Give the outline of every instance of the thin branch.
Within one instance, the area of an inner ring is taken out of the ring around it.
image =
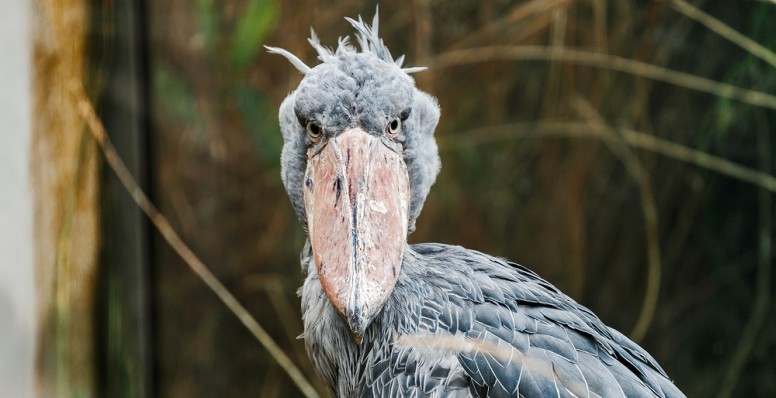
[[[572,0],[533,0],[520,3],[507,10],[505,16],[491,20],[486,24],[476,30],[469,32],[461,39],[452,45],[452,48],[460,48],[476,42],[487,41],[486,38],[503,32],[505,28],[518,25],[529,17],[536,15],[541,15],[553,10],[557,7],[566,7]]]
[[[776,193],[776,177],[764,172],[737,164],[726,159],[630,129],[618,129],[625,142],[629,145],[653,152],[725,175],[767,190]],[[441,150],[449,150],[459,147],[519,139],[557,137],[596,139],[602,139],[606,138],[601,132],[591,128],[587,123],[579,122],[533,122],[506,124],[471,130],[440,138],[439,145]]]
[[[646,150],[650,150],[663,155],[694,164],[700,167],[708,169],[763,188],[772,192],[776,192],[776,177],[762,171],[739,165],[726,159],[684,146],[643,133],[627,129],[621,129],[620,132],[629,144]]]
[[[596,50],[603,52],[608,52],[607,27],[607,0],[593,0],[593,22],[594,20],[593,33],[594,41]]]
[[[117,153],[105,131],[104,126],[97,115],[91,102],[86,95],[80,82],[73,82],[72,91],[76,97],[81,115],[85,120],[92,135],[102,150],[108,164],[114,171],[137,205],[141,208],[163,237],[196,275],[206,284],[267,350],[276,361],[286,372],[306,397],[318,397],[319,395],[299,370],[261,325],[250,314],[185,243],[172,227],[167,219],[153,204],[134,179]]]
[[[562,74],[563,62],[550,62],[547,83],[547,87],[544,93],[542,108],[544,111],[544,115],[556,113],[559,102],[557,99],[559,96],[559,88],[564,84]],[[551,42],[554,47],[562,47],[565,41],[566,31],[568,23],[568,7],[559,7],[552,10],[552,23],[550,31],[550,38]]]
[[[430,60],[429,67],[439,69],[462,65],[498,60],[523,60],[564,61],[597,68],[613,70],[668,83],[678,86],[715,95],[720,97],[733,99],[753,105],[776,110],[776,96],[763,92],[748,89],[690,74],[618,56],[565,47],[521,46],[487,46],[467,49],[455,50],[440,54]]]
[[[420,60],[427,59],[431,51],[431,36],[433,19],[430,11],[431,5],[429,0],[414,0],[412,8],[414,12],[413,16],[415,29],[415,53],[416,59]],[[417,75],[418,83],[419,87],[424,87],[429,89],[433,87],[433,74],[424,74]]]
[[[639,184],[641,197],[641,204],[645,225],[645,233],[647,252],[647,280],[644,297],[639,315],[630,335],[631,339],[638,343],[643,340],[652,321],[657,307],[661,282],[662,264],[660,252],[659,235],[657,208],[651,186],[649,173],[643,168],[641,163],[622,137],[616,130],[612,128],[594,108],[582,98],[578,96],[574,102],[574,106],[581,115],[589,120],[588,124],[594,129],[599,129],[604,136],[609,137],[604,141],[613,153],[619,157],[634,180]]]
[[[740,33],[719,20],[688,3],[682,0],[671,0],[669,2],[674,9],[687,17],[696,21],[721,36],[755,56],[759,58],[776,68],[776,53]]]

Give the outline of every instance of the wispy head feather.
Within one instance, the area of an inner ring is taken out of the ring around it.
[[[328,62],[333,61],[335,57],[332,51],[321,44],[319,39],[312,27],[310,30],[310,37],[308,41],[318,54],[318,57],[321,62]]]
[[[264,48],[265,47],[269,53],[278,54],[288,59],[292,64],[295,67],[303,74],[307,74],[311,68],[308,66],[296,56],[288,51],[280,48],[267,46],[265,44]]]
[[[383,40],[379,36],[378,32],[379,26],[379,10],[376,10],[371,27],[364,22],[360,15],[357,21],[349,17],[344,18],[356,29],[356,37],[363,53],[369,52],[375,55],[380,59],[387,62],[394,62],[389,50],[385,45]]]
[[[357,21],[349,17],[344,18],[356,29],[356,38],[362,53],[369,53],[386,62],[394,63],[401,68],[404,61],[404,54],[394,60],[389,50],[380,37],[378,33],[379,25],[379,9],[377,9],[374,16],[371,27],[359,16]],[[347,36],[339,38],[336,52],[322,45],[317,35],[311,27],[311,34],[308,41],[318,54],[318,59],[323,63],[335,61],[340,54],[347,53],[354,53],[358,51],[351,45]],[[303,74],[307,74],[311,68],[305,64],[297,57],[286,50],[274,47],[264,46],[271,53],[282,55],[286,58]],[[426,67],[408,67],[401,70],[408,74],[421,71],[426,69]]]

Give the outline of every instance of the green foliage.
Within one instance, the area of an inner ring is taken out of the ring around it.
[[[196,105],[191,91],[184,80],[167,66],[161,63],[156,63],[153,69],[153,96],[169,115],[180,121],[184,121],[189,122],[196,118]]]
[[[740,86],[753,85],[754,89],[766,92],[772,92],[767,88],[773,85],[773,67],[752,54],[746,54],[745,56],[731,59],[727,72],[724,76],[723,81]],[[727,137],[729,133],[735,138],[735,130],[741,130],[740,125],[750,123],[753,113],[763,113],[762,109],[747,106],[727,98],[718,98],[716,106],[716,131],[722,137]],[[748,30],[744,32],[749,38],[770,49],[776,48],[776,29],[772,22],[776,16],[773,6],[760,5],[756,11],[751,13],[748,19]],[[750,127],[744,131],[752,131]]]
[[[726,98],[720,98],[717,103],[717,107],[715,115],[717,120],[716,124],[719,131],[727,131],[730,127],[733,122],[735,115],[734,107],[731,100]],[[706,148],[705,144],[702,148]]]
[[[216,9],[217,1],[215,0],[196,0],[196,10],[198,30],[199,30],[203,37],[205,47],[211,54],[216,47],[220,25],[219,21],[220,17]]]
[[[229,60],[231,67],[236,71],[243,71],[259,53],[268,34],[273,31],[277,22],[279,12],[279,8],[275,1],[271,0],[250,0],[250,2],[245,10],[238,19],[236,27],[231,38]]]
[[[273,168],[278,167],[283,142],[282,137],[278,129],[278,121],[276,116],[276,112],[267,101],[262,92],[249,86],[240,86],[235,89],[235,99],[241,115],[245,123],[245,128],[255,150],[264,161],[265,166]]]

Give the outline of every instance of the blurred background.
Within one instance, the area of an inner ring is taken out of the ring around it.
[[[395,56],[406,53],[405,65],[430,67],[414,76],[419,87],[438,98],[443,112],[436,132],[443,167],[410,241],[454,243],[527,265],[647,349],[688,396],[775,396],[776,388],[776,307],[773,298],[773,206],[776,135],[776,5],[773,1],[717,0],[667,1],[586,0],[464,1],[418,0],[380,4],[380,33]],[[136,178],[183,238],[319,388],[303,348],[297,289],[303,280],[298,258],[305,238],[278,176],[282,140],[277,124],[278,105],[302,77],[284,58],[266,53],[262,44],[285,48],[313,66],[318,60],[306,40],[312,26],[326,46],[335,46],[338,37],[353,34],[343,16],[373,18],[377,1],[212,0],[132,2],[35,0],[33,8],[35,118],[33,160],[43,152],[51,162],[77,162],[60,191],[36,186],[38,209],[54,206],[60,224],[86,210],[84,227],[37,244],[39,345],[37,372],[44,396],[282,397],[301,394],[265,350],[148,223],[101,157],[79,115],[67,120],[60,112],[79,114],[62,76],[49,71],[65,59],[76,58],[69,73],[81,79],[118,151]],[[70,244],[86,249],[81,271],[66,268],[77,254],[61,254]],[[65,155],[50,143],[69,137],[77,141]],[[58,89],[63,91],[61,105],[49,99]],[[36,225],[44,224],[48,213],[38,212]],[[71,123],[72,135],[55,135]]]

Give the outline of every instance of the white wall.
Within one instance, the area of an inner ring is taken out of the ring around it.
[[[0,91],[0,397],[29,397],[33,395],[33,378],[35,330],[33,263],[32,195],[29,178],[31,121],[30,62],[31,43],[30,28],[30,3],[24,0],[0,0],[0,77],[2,84]]]

